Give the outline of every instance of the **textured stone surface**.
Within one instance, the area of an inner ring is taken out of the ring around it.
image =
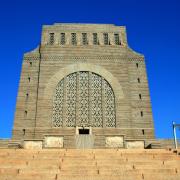
[[[50,136],[46,136],[44,140],[44,147],[47,148],[63,148],[63,137]]]
[[[42,141],[24,141],[24,149],[42,149]]]
[[[133,140],[135,141],[126,141],[126,148],[129,149],[144,149],[144,141],[137,141]]]
[[[118,148],[123,148],[124,146],[124,137],[123,136],[121,137],[106,137],[106,147],[116,148],[120,147]]]

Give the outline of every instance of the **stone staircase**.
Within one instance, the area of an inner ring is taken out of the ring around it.
[[[92,149],[94,144],[94,139],[92,135],[76,135],[76,148],[79,149]]]
[[[180,151],[171,151],[163,149],[146,150],[144,149],[87,149],[82,150],[72,149],[48,149],[36,150],[14,149],[0,149],[0,180],[180,180]]]

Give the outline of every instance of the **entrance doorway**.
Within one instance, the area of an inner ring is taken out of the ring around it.
[[[84,129],[79,129],[79,135],[83,134],[87,134],[88,136],[89,132],[89,129],[86,129],[82,128]]]
[[[94,144],[94,138],[92,134],[92,130],[91,127],[76,127],[76,136],[75,140],[77,150],[78,149],[89,149],[93,148]]]

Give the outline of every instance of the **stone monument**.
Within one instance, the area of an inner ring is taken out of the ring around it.
[[[24,147],[39,146],[49,148],[53,147],[62,148],[143,148],[146,141],[154,139],[154,129],[147,77],[144,56],[134,51],[128,46],[125,27],[108,24],[68,24],[56,23],[53,25],[47,25],[43,26],[41,41],[40,45],[34,50],[24,54],[22,69],[17,100],[15,117],[12,140],[20,140],[24,142]]]

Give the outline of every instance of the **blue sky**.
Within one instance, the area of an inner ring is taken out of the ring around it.
[[[172,130],[171,125],[173,120],[180,124],[180,0],[153,0],[149,1],[141,0],[90,0],[53,0],[49,1],[37,0],[1,0],[0,5],[0,63],[0,71],[0,138],[6,138],[11,137],[15,108],[23,54],[24,53],[33,49],[39,44],[40,40],[42,24],[52,24],[56,22],[81,23],[109,23],[119,25],[125,25],[127,28],[128,42],[130,47],[139,52],[144,54],[146,58],[146,62],[154,120],[156,131],[156,137],[161,138],[172,138]],[[180,137],[180,133],[177,135]]]

